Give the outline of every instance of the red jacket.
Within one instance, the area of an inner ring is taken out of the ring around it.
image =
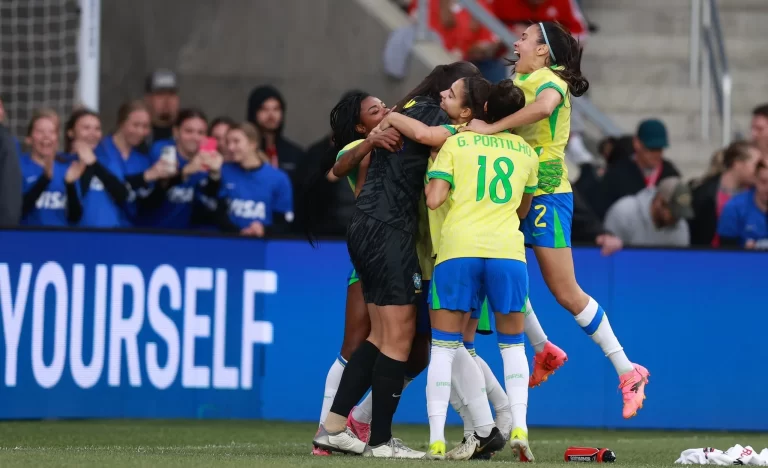
[[[469,50],[475,45],[481,43],[495,43],[499,40],[491,31],[479,24],[473,24],[472,15],[458,4],[453,7],[455,25],[451,28],[443,27],[440,16],[440,6],[441,0],[429,0],[429,27],[441,37],[445,49],[453,53],[459,53],[465,58]],[[409,9],[410,14],[415,17],[417,13],[417,0],[413,0]],[[491,11],[490,3],[494,0],[480,0],[479,4]]]
[[[493,0],[492,7],[496,17],[509,26],[519,23],[552,21],[560,23],[578,39],[584,39],[588,32],[588,25],[580,9],[575,0],[545,0],[536,6],[532,6],[525,0]]]

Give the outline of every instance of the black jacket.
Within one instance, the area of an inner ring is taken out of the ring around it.
[[[609,166],[600,184],[600,192],[601,194],[598,206],[594,206],[595,210],[601,219],[604,217],[611,205],[624,196],[634,195],[646,188],[645,177],[642,171],[632,158],[627,158],[610,165]],[[664,159],[662,162],[662,168],[657,182],[669,177],[679,177],[680,173],[672,163]]]
[[[717,195],[720,183],[720,175],[716,174],[706,179],[697,187],[692,192],[692,207],[694,211],[694,218],[689,222],[691,245],[710,246],[717,230]]]
[[[281,104],[283,112],[283,121],[277,131],[275,144],[278,158],[278,165],[290,178],[293,190],[294,211],[297,222],[293,224],[299,227],[302,218],[300,197],[304,190],[301,169],[306,156],[304,150],[294,143],[282,136],[286,112],[286,105],[283,97],[277,89],[271,86],[261,86],[253,89],[248,100],[246,116],[246,120],[258,126],[256,120],[256,113],[269,98],[276,98]],[[262,149],[266,149],[265,142],[263,139],[261,143]]]
[[[14,139],[9,130],[4,126],[0,124],[0,226],[15,226],[20,222],[22,207],[22,177],[19,160],[19,155],[16,154],[16,147]]]
[[[599,218],[590,207],[583,196],[575,188],[573,191],[573,209],[572,230],[571,237],[573,242],[582,243],[594,244],[597,236],[607,233],[602,223]]]

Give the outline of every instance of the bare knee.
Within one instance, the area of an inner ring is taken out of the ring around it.
[[[555,286],[551,291],[559,304],[573,315],[577,315],[583,311],[589,300],[588,296],[575,281],[571,284],[563,284]]]

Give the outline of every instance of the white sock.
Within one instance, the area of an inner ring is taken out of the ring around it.
[[[492,413],[488,401],[483,374],[475,360],[465,348],[461,346],[458,350],[453,364],[454,368],[454,376],[453,383],[460,387],[460,392],[465,399],[474,429],[480,437],[487,437],[495,426]]]
[[[548,341],[548,339],[543,329],[540,324],[529,299],[526,300],[525,318],[524,327],[526,336],[533,347],[536,353],[543,351],[544,347]]]
[[[619,376],[633,370],[633,366],[627,357],[613,331],[607,316],[602,308],[591,296],[585,309],[575,317],[577,324],[592,338],[594,342],[600,346],[602,350],[612,363]]]
[[[508,398],[489,366],[481,357],[476,355],[474,359],[481,371],[484,377],[486,393],[488,399],[493,406],[497,414],[502,411],[509,411],[510,407]]]
[[[346,361],[339,355],[329,370],[326,378],[323,401],[321,409],[320,421],[320,425],[323,424],[330,410],[339,386],[340,381],[342,377]]]
[[[440,441],[445,442],[444,432],[448,406],[450,401],[453,360],[461,344],[461,333],[448,333],[433,329],[432,334],[431,357],[427,373],[427,386],[426,391],[427,407],[430,429],[430,444]]]
[[[529,369],[525,351],[523,335],[507,335],[498,333],[499,345],[503,361],[506,391],[509,401],[512,417],[512,427],[521,429],[527,432],[527,411],[528,391]]]
[[[459,415],[461,417],[463,424],[463,435],[465,439],[474,433],[474,428],[471,417],[469,414],[468,409],[458,392],[456,386],[452,385],[450,399],[450,404]]]

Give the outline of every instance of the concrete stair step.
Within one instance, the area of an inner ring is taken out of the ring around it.
[[[689,83],[689,60],[647,60],[640,63],[630,58],[619,58],[607,60],[598,56],[590,51],[586,51],[582,63],[582,70],[591,82],[621,85],[650,84],[665,85],[669,84],[682,85]],[[735,67],[731,63],[731,71],[734,84],[734,90],[749,85],[760,85],[760,89],[768,91],[768,80],[766,80],[766,65],[751,64],[751,66],[741,66]]]
[[[599,9],[632,10],[658,10],[662,9],[671,10],[681,10],[690,12],[691,6],[690,1],[684,0],[584,0],[583,5],[584,9],[588,15]],[[720,8],[721,12],[751,10],[764,11],[768,10],[768,4],[763,0],[718,0],[718,5]]]
[[[662,86],[650,84],[632,86],[630,90],[623,86],[596,83],[595,88],[598,92],[590,93],[590,99],[601,109],[606,112],[687,112],[694,113],[699,112],[701,106],[700,89],[682,85],[672,85],[666,84]],[[768,101],[768,85],[760,82],[761,87],[737,88],[733,95],[732,109],[735,114],[743,114],[748,113],[754,108],[758,101],[756,96],[762,96],[764,100]],[[714,107],[714,96],[712,102]]]
[[[688,36],[657,35],[618,35],[598,34],[590,38],[587,52],[591,58],[599,58],[605,60],[625,59],[631,57],[638,66],[643,65],[647,61],[662,61],[679,60],[687,65],[690,53]],[[768,55],[762,42],[744,38],[727,38],[726,43],[726,50],[731,67],[737,67],[752,64],[753,68],[757,66],[768,66]]]
[[[607,9],[599,9],[587,12],[589,20],[601,26],[599,34],[617,35],[652,34],[682,36],[689,35],[690,23],[690,13],[689,9],[663,8],[651,10],[642,8],[629,10]],[[730,10],[721,11],[721,22],[724,34],[730,38],[751,38],[762,35],[768,22],[768,7],[763,10]]]

